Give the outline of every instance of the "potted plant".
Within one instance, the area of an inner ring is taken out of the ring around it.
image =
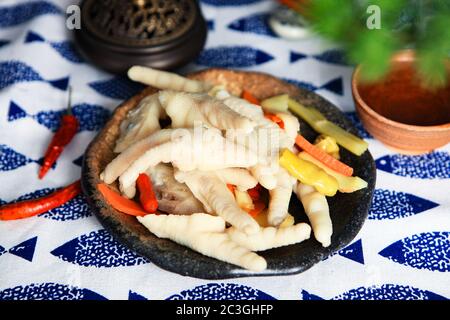
[[[369,132],[384,143],[404,153],[419,153],[426,152],[450,142],[450,87],[449,83],[450,67],[449,59],[450,49],[450,0],[349,0],[345,1],[329,0],[302,0],[303,8],[302,12],[309,20],[314,31],[323,37],[339,45],[349,61],[358,65],[352,79],[352,88],[357,112]]]
[[[388,72],[391,58],[395,52],[407,48],[415,50],[418,57],[416,67],[425,84],[431,86],[443,86],[446,82],[446,74],[444,64],[450,53],[450,2],[446,0],[352,0],[345,1],[326,0],[309,0],[307,12],[314,30],[322,36],[329,40],[339,44],[344,50],[349,61],[362,65],[362,75],[365,80],[378,80]]]

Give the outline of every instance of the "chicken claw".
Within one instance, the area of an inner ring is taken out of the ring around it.
[[[307,223],[300,223],[292,226],[281,228],[270,227],[262,228],[256,233],[252,235],[249,235],[242,232],[233,227],[227,229],[227,232],[231,239],[238,244],[243,246],[253,251],[262,251],[270,249],[293,244],[301,242],[310,238],[311,228]]]
[[[331,242],[331,236],[333,231],[332,222],[330,218],[329,207],[325,196],[316,191],[314,187],[298,183],[296,188],[294,190],[302,203],[305,211],[311,224],[316,240],[320,242],[323,247],[328,247]]]
[[[246,134],[252,131],[256,124],[251,120],[241,115],[228,107],[221,101],[213,98],[206,94],[195,94],[171,91],[166,90],[159,92],[159,101],[172,121],[172,128],[189,128],[194,126],[196,121],[198,121],[213,127],[223,130],[235,129],[244,134]]]
[[[289,113],[284,112],[280,112],[275,114],[283,121],[284,125],[284,130],[287,136],[291,141],[295,141],[296,138],[300,129],[300,126],[299,121],[297,117]]]
[[[248,249],[233,242],[225,232],[225,222],[222,218],[213,216],[203,213],[196,213],[190,216],[160,215],[148,215],[136,218],[154,234],[160,238],[167,238],[207,256],[231,263],[253,271],[261,271],[267,268],[267,263],[265,259]]]
[[[231,184],[236,186],[240,191],[245,191],[249,189],[253,188],[257,185],[258,181],[252,176],[248,170],[241,168],[227,168],[223,169],[214,171],[218,177],[227,184]]]
[[[186,185],[175,180],[174,175],[174,170],[172,166],[167,164],[158,164],[157,166],[149,168],[146,172],[151,178],[155,194],[158,201],[158,209],[168,214],[187,215],[197,212],[204,212],[205,210],[202,204],[194,196],[190,190]]]
[[[108,164],[101,174],[100,177],[105,183],[110,184],[114,182],[130,165],[134,161],[144,154],[148,149],[169,141],[172,137],[173,129],[162,129],[148,137],[140,140],[129,147],[121,153]]]
[[[216,214],[220,216],[226,221],[240,230],[248,234],[256,233],[259,229],[258,223],[246,212],[239,208],[233,196],[223,181],[212,172],[204,171],[191,171],[187,172],[181,171],[175,171],[175,179],[180,182],[186,183],[189,188],[197,199],[203,204],[207,212]]]
[[[129,168],[120,176],[119,180],[121,190],[127,192],[125,195],[129,197],[134,197],[134,188],[129,188],[134,185],[139,173],[145,172],[147,168],[157,165],[159,163],[172,163],[173,166],[183,171],[188,171],[197,169],[206,170],[215,170],[232,167],[248,167],[256,164],[257,160],[257,155],[243,146],[235,144],[223,138],[219,130],[215,129],[204,128],[198,132],[194,129],[181,129],[175,130],[173,134],[174,138],[167,142],[156,146],[149,149],[131,164]]]
[[[280,167],[276,176],[277,180],[277,184],[275,188],[269,191],[270,197],[268,212],[268,221],[271,226],[277,226],[281,224],[288,215],[288,209],[290,200],[292,193],[292,187],[294,183],[294,180],[284,168]]]
[[[186,78],[176,74],[165,71],[157,70],[152,68],[141,66],[132,66],[128,71],[128,76],[131,80],[143,83],[154,87],[162,90],[167,89],[188,92],[205,92],[211,89],[213,86],[205,82],[198,81]]]
[[[121,122],[120,129],[121,133],[119,138],[116,142],[114,152],[119,153],[126,149],[134,142],[146,137],[160,129],[159,119],[165,117],[165,112],[159,103],[158,96],[155,94],[145,97],[141,101],[137,107],[129,111],[126,118]]]

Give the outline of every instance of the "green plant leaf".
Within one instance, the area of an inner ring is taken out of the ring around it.
[[[318,1],[312,1],[310,16],[313,22],[313,29],[320,34],[331,40],[340,42],[345,41],[345,35],[347,31],[355,22],[354,15],[354,8],[351,1],[320,0]]]
[[[418,53],[418,70],[420,75],[424,81],[424,85],[431,87],[443,87],[448,80],[447,77],[446,63],[449,63],[448,59],[450,52],[450,30],[449,26],[450,17],[450,13],[445,12],[434,15],[428,22],[426,31],[418,45],[417,51]]]
[[[310,12],[307,16],[311,17],[312,26],[315,31],[327,39],[339,44],[345,51],[352,62],[362,64],[361,76],[366,80],[377,80],[389,70],[390,59],[394,51],[405,48],[417,48],[419,60],[417,66],[419,73],[428,84],[442,85],[446,80],[445,60],[449,58],[450,48],[450,0],[444,0],[311,0]],[[369,30],[366,25],[369,16],[367,11],[368,5],[378,5],[381,10],[381,29]]]
[[[395,40],[387,30],[383,29],[365,30],[358,35],[354,42],[349,47],[349,58],[353,61],[361,64],[361,76],[364,81],[373,81],[378,80],[388,71],[389,67],[390,59],[392,55],[398,47]]]

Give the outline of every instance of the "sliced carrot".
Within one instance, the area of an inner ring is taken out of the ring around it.
[[[336,159],[319,148],[315,146],[308,141],[301,135],[297,135],[296,140],[296,144],[306,152],[316,159],[318,160],[331,169],[342,174],[346,176],[352,176],[353,172],[353,168],[347,165]]]
[[[255,217],[259,215],[266,207],[265,203],[261,201],[254,201],[254,208],[248,211],[247,212],[253,217]]]
[[[255,97],[249,91],[245,90],[243,90],[241,97],[249,102],[253,104],[260,105],[260,101]]]
[[[282,129],[284,129],[285,128],[283,120],[281,118],[274,114],[273,113],[265,112],[264,115],[264,117],[270,120],[275,123]]]
[[[142,216],[150,214],[144,210],[139,204],[129,199],[122,197],[120,194],[108,187],[108,185],[104,183],[101,183],[96,186],[100,192],[109,204],[115,209],[123,213],[134,216]]]
[[[147,212],[152,213],[156,212],[158,207],[158,203],[153,187],[152,183],[148,175],[144,173],[140,173],[138,177],[136,184],[140,194],[139,198],[142,206]]]

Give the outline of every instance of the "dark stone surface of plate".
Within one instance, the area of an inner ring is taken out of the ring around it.
[[[163,269],[183,275],[206,279],[220,279],[253,276],[269,276],[295,274],[306,270],[347,245],[355,238],[365,221],[371,204],[376,176],[376,168],[371,154],[367,151],[359,158],[341,147],[341,160],[354,168],[354,175],[359,176],[368,182],[368,188],[349,194],[340,193],[328,199],[333,227],[333,234],[330,247],[324,248],[313,237],[301,243],[265,251],[260,253],[267,261],[268,267],[265,271],[257,273],[202,255],[172,241],[158,238],[152,234],[133,217],[119,212],[107,204],[102,196],[97,190],[96,185],[100,183],[99,174],[114,157],[113,148],[119,133],[119,124],[129,110],[137,105],[142,98],[158,90],[149,87],[141,93],[120,105],[104,128],[90,144],[85,154],[82,172],[82,187],[95,214],[104,227],[121,243]],[[316,94],[287,83],[267,74],[219,69],[208,69],[191,75],[189,77],[224,85],[234,94],[239,95],[243,89],[248,90],[261,99],[279,94],[286,93],[306,106],[314,106],[330,120],[357,136],[357,131],[341,111],[331,103]],[[295,218],[296,222],[308,222],[303,207],[293,193],[289,211]],[[317,134],[304,122],[300,120],[301,132],[311,142]]]

